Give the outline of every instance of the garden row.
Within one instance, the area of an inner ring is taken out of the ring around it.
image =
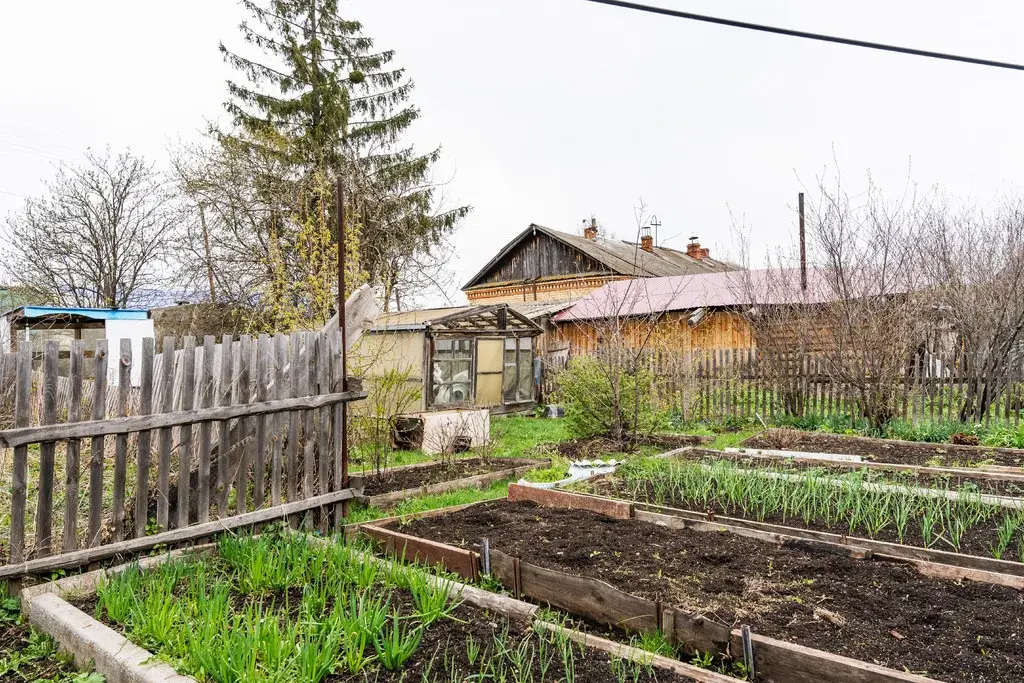
[[[283,530],[256,536],[223,536],[216,545],[175,557],[155,558],[112,571],[75,577],[28,591],[25,598],[30,619],[48,626],[61,643],[81,658],[95,657],[98,669],[110,671],[117,681],[214,681],[218,683],[278,681],[513,681],[684,682],[721,683],[728,679],[575,630],[538,612],[537,607],[431,575],[423,570],[377,559],[358,544],[317,539]]]
[[[425,516],[402,525],[365,529],[393,552],[441,562],[465,574],[479,559],[507,589],[612,627],[662,632],[686,656],[736,673],[748,665],[742,654],[749,643],[758,680],[787,681],[1017,681],[1024,673],[1015,636],[1024,625],[1021,578],[873,552],[849,538],[845,544],[803,539],[635,510],[632,505],[602,498],[513,487],[511,500],[482,503],[446,514]],[[524,497],[559,506],[542,508]],[[743,627],[750,627],[754,635],[745,639]]]

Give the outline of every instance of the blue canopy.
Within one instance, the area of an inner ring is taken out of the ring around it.
[[[81,317],[96,320],[145,320],[149,318],[149,311],[138,309],[111,309],[89,308],[74,308],[43,306],[25,306],[20,309],[13,309],[12,313],[20,310],[23,318],[41,318],[64,315]]]

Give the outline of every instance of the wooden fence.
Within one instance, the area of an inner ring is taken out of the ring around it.
[[[0,374],[13,378],[13,427],[0,431],[0,453],[13,448],[9,499],[0,499],[0,519],[10,517],[6,546],[0,553],[0,579],[67,566],[77,566],[115,555],[197,538],[314,509],[324,526],[331,510],[340,522],[339,503],[354,496],[342,483],[347,476],[341,457],[343,406],[366,395],[349,389],[338,372],[342,337],[336,331],[253,337],[196,340],[165,338],[159,355],[151,338],[143,341],[141,358],[133,358],[131,343],[123,339],[115,362],[119,380],[115,392],[107,391],[107,365],[111,362],[106,340],[96,343],[94,382],[84,380],[84,342],[71,345],[68,377],[58,376],[59,349],[56,340],[46,345],[41,372],[33,374],[31,350],[0,357]],[[131,371],[140,362],[141,386],[132,388]],[[117,412],[108,413],[111,392]]]
[[[826,358],[812,353],[774,352],[748,348],[744,349],[721,349],[688,353],[657,351],[645,354],[641,364],[653,377],[652,398],[660,408],[674,411],[686,420],[772,419],[777,417],[838,416],[848,418],[862,414],[857,387],[837,380]],[[980,411],[965,403],[970,393],[979,394],[997,384],[994,379],[966,370],[972,366],[957,356],[931,355],[908,361],[906,371],[897,383],[897,391],[892,404],[894,417],[915,424],[962,421],[1018,426],[1024,409],[1024,367],[1015,368],[985,409]],[[543,364],[541,389],[544,400],[557,400],[557,377],[567,367],[564,360]]]

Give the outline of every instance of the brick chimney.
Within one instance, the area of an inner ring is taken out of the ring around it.
[[[697,240],[698,236],[691,236],[686,252],[688,256],[698,260],[701,260],[709,258],[709,248],[702,248]]]
[[[644,226],[641,232],[641,236],[640,245],[643,250],[649,253],[653,253],[654,247],[653,238],[649,226]]]
[[[584,229],[584,237],[587,239],[593,240],[597,238],[598,234],[598,227],[596,217],[591,217],[589,224]]]

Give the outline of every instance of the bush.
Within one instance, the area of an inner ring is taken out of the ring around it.
[[[610,367],[596,358],[584,356],[572,359],[565,370],[558,374],[555,381],[555,401],[565,407],[565,425],[570,435],[576,438],[607,437],[624,443],[633,441],[635,435],[651,433],[664,426],[665,419],[655,408],[653,397],[653,375],[644,369],[630,372],[620,367]]]

